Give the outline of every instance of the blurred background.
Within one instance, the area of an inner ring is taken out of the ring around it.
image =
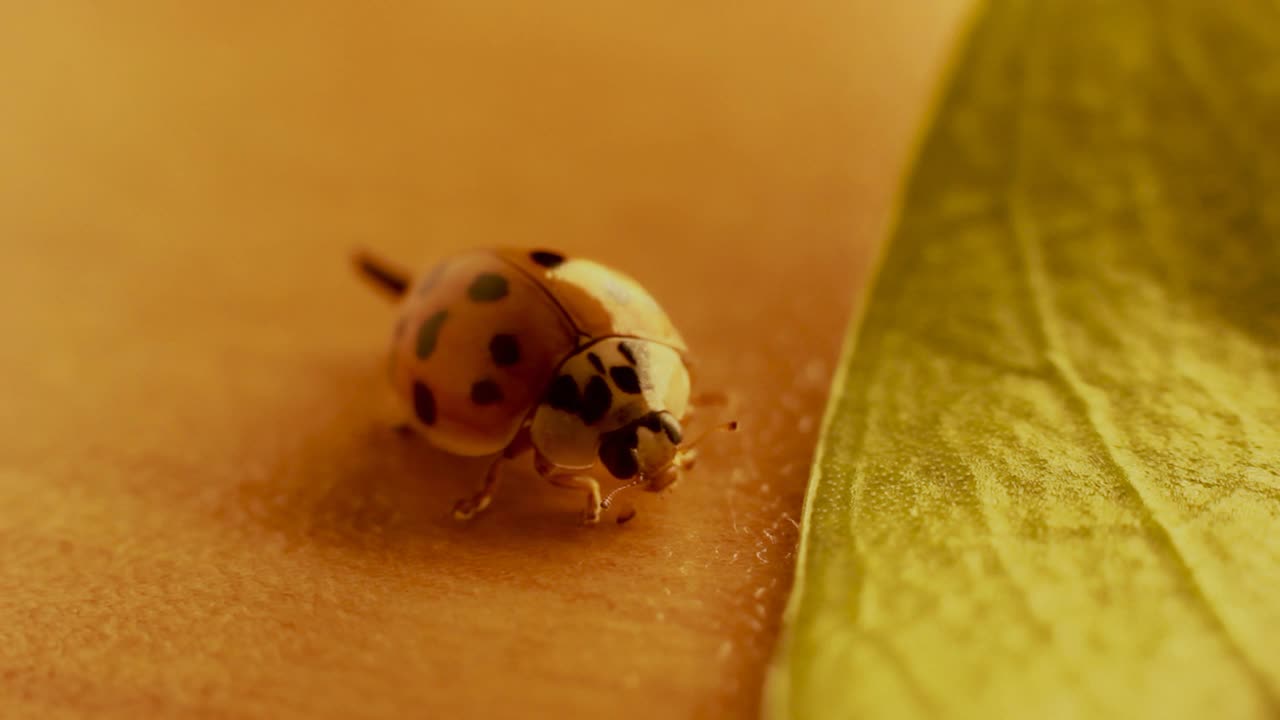
[[[0,708],[4,715],[313,717],[647,715],[752,717],[790,579],[795,529],[835,356],[887,222],[891,202],[967,3],[947,1],[742,3],[451,2],[278,4],[65,1],[0,6],[0,328],[0,539]],[[466,527],[447,518],[451,503],[478,483],[483,468],[394,436],[398,410],[380,373],[393,313],[350,274],[349,251],[363,246],[417,268],[449,252],[484,245],[546,246],[597,259],[637,277],[664,304],[691,344],[705,389],[727,393],[745,431],[710,448],[700,469],[665,497],[636,497],[638,517],[625,527],[576,528],[577,500],[528,482],[511,482],[489,515]]]

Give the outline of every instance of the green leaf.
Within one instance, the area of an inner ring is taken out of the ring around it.
[[[784,638],[770,676],[765,708],[773,718],[998,717],[1163,718],[1280,717],[1280,7],[1271,1],[1026,0],[993,3],[978,16],[918,159],[882,269],[835,386],[807,502],[800,561]]]

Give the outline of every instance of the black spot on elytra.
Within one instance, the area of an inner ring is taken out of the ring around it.
[[[639,472],[639,464],[636,450],[638,446],[638,438],[634,424],[602,435],[598,452],[598,456],[610,474],[616,478],[625,480],[635,477]]]
[[[560,375],[552,383],[547,394],[547,401],[553,408],[576,414],[580,410],[581,404],[577,383],[571,375]]]
[[[516,336],[509,334],[497,334],[492,339],[489,345],[490,355],[495,364],[500,367],[505,367],[517,364],[520,359],[520,348]]]
[[[503,393],[500,386],[492,380],[488,379],[484,379],[476,382],[472,385],[470,396],[471,400],[474,404],[483,406],[500,403],[503,399]]]
[[[420,382],[415,382],[413,388],[413,403],[416,416],[424,424],[429,426],[434,424],[436,420],[436,405],[434,395],[428,387]]]
[[[507,280],[503,276],[493,273],[485,273],[480,275],[473,281],[468,290],[468,295],[474,302],[492,302],[500,300],[508,294],[509,288]]]
[[[599,356],[592,352],[588,352],[588,359],[597,372],[602,374],[605,373],[605,368]]]
[[[565,256],[556,252],[541,250],[536,250],[530,253],[530,259],[535,263],[541,266],[549,269],[554,268],[565,262]]]
[[[417,357],[424,360],[431,356],[436,346],[440,330],[448,315],[447,311],[442,310],[427,318],[420,327],[418,334],[416,350]]]
[[[619,342],[617,346],[618,350],[630,365],[635,366],[637,363],[634,352],[628,343],[624,342]]]
[[[624,366],[618,366],[610,369],[610,376],[617,387],[624,392],[630,394],[639,394],[641,391],[640,381],[636,372],[632,367]]]
[[[605,380],[599,376],[593,376],[587,384],[583,394],[580,417],[588,425],[592,425],[600,421],[608,411],[612,403],[612,394]]]

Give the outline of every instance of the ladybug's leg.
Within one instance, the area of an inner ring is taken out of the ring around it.
[[[592,525],[600,522],[600,485],[591,475],[581,475],[574,473],[557,473],[556,466],[548,464],[543,457],[539,457],[538,470],[549,483],[559,488],[570,489],[586,492],[586,509],[582,514],[582,523]]]
[[[495,459],[488,470],[484,484],[479,492],[472,496],[458,501],[455,505],[453,513],[456,520],[468,520],[486,509],[490,504],[499,484],[501,466],[507,461],[513,459],[532,447],[527,429],[520,432],[499,458]]]
[[[546,479],[557,487],[574,490],[586,491],[587,497],[586,507],[583,514],[583,523],[589,525],[594,525],[599,521],[601,509],[601,502],[599,486],[596,480],[590,476],[571,474],[553,474]]]
[[[497,489],[500,476],[500,467],[506,458],[501,457],[494,460],[488,470],[484,484],[481,490],[473,496],[459,500],[454,506],[453,515],[456,520],[469,520],[489,506]]]

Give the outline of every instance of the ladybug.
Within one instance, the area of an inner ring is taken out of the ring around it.
[[[694,443],[686,443],[684,424],[693,413],[686,343],[658,303],[633,278],[600,264],[550,250],[504,249],[471,250],[447,258],[416,280],[398,267],[364,253],[356,254],[357,270],[400,304],[392,340],[389,373],[395,392],[413,412],[409,426],[439,449],[461,456],[496,456],[478,493],[457,502],[453,513],[458,520],[470,519],[488,507],[497,488],[502,465],[532,451],[536,472],[555,486],[585,494],[584,523],[595,524],[608,504],[592,471],[600,466],[625,485],[658,492],[674,484],[695,461]]]

